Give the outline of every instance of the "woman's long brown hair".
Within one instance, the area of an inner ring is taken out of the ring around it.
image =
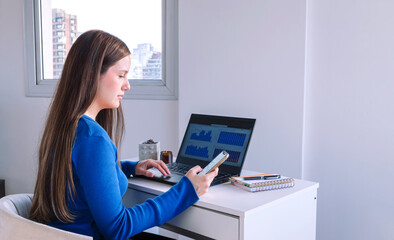
[[[91,30],[80,35],[69,51],[54,98],[52,102],[39,149],[39,162],[37,178],[32,206],[30,212],[30,219],[45,223],[57,220],[64,222],[72,222],[75,218],[67,203],[74,200],[75,194],[75,188],[73,180],[72,163],[71,157],[76,129],[80,118],[87,110],[96,95],[99,77],[118,61],[131,54],[124,42],[114,36],[99,30]],[[121,104],[118,109],[104,109],[97,115],[96,120],[106,131],[119,150],[124,131],[124,119]]]

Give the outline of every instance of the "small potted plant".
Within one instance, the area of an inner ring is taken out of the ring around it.
[[[149,140],[142,142],[139,145],[139,160],[151,159],[158,160],[160,155],[160,142],[155,142],[154,140],[150,139]]]

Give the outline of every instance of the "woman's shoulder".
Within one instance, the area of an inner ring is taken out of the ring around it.
[[[95,152],[104,152],[108,151],[112,154],[117,152],[116,147],[108,135],[104,128],[103,128],[94,120],[84,115],[79,120],[74,140],[73,153],[74,154],[87,151],[91,153]]]
[[[107,133],[104,128],[101,127],[101,125],[91,118],[85,115],[83,115],[79,120],[76,132],[75,137],[76,140],[80,140],[85,138],[88,137],[97,137],[102,138],[106,140],[110,139]]]
[[[91,166],[92,162],[91,160],[94,159],[95,164],[114,164],[117,159],[117,151],[116,147],[110,138],[105,130],[94,120],[84,115],[80,118],[75,135],[72,153],[72,161],[76,171],[81,173],[80,170],[84,172],[84,168],[83,166],[87,167]]]

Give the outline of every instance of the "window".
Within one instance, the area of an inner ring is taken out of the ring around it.
[[[79,1],[75,0],[24,0],[25,59],[27,88],[26,92],[27,96],[51,97],[61,72],[65,58],[71,46],[80,34],[90,29],[101,29],[115,35],[126,42],[131,52],[132,64],[128,76],[132,90],[126,93],[125,98],[146,99],[177,99],[178,69],[178,35],[177,22],[178,0],[153,0],[149,1],[141,0],[112,0],[110,5],[103,1],[103,10],[98,6],[101,2],[90,0]],[[129,7],[129,3],[140,3],[141,7]],[[83,9],[82,5],[93,6],[95,11],[91,11],[91,7]],[[119,14],[120,9],[126,8],[126,14]],[[138,12],[139,20],[133,20],[131,15],[136,16]],[[108,8],[113,4],[115,11]],[[157,29],[150,34],[149,29]],[[133,33],[129,36],[124,34],[129,32]],[[156,24],[156,28],[148,24]],[[123,15],[124,19],[116,18]],[[72,1],[77,3],[72,7]],[[114,22],[109,22],[115,18]]]

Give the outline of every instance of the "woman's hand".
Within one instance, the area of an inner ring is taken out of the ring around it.
[[[217,176],[218,172],[218,168],[217,168],[213,171],[204,175],[198,175],[197,173],[201,172],[203,169],[199,166],[195,166],[188,171],[186,175],[192,183],[199,197],[203,195],[207,192],[210,185],[214,178]]]
[[[148,171],[147,170],[153,167],[158,169],[163,175],[167,175],[171,174],[168,168],[164,162],[160,160],[156,160],[148,159],[146,160],[142,160],[137,163],[135,170],[136,175],[143,175],[149,177],[153,177],[154,174],[152,172]]]

